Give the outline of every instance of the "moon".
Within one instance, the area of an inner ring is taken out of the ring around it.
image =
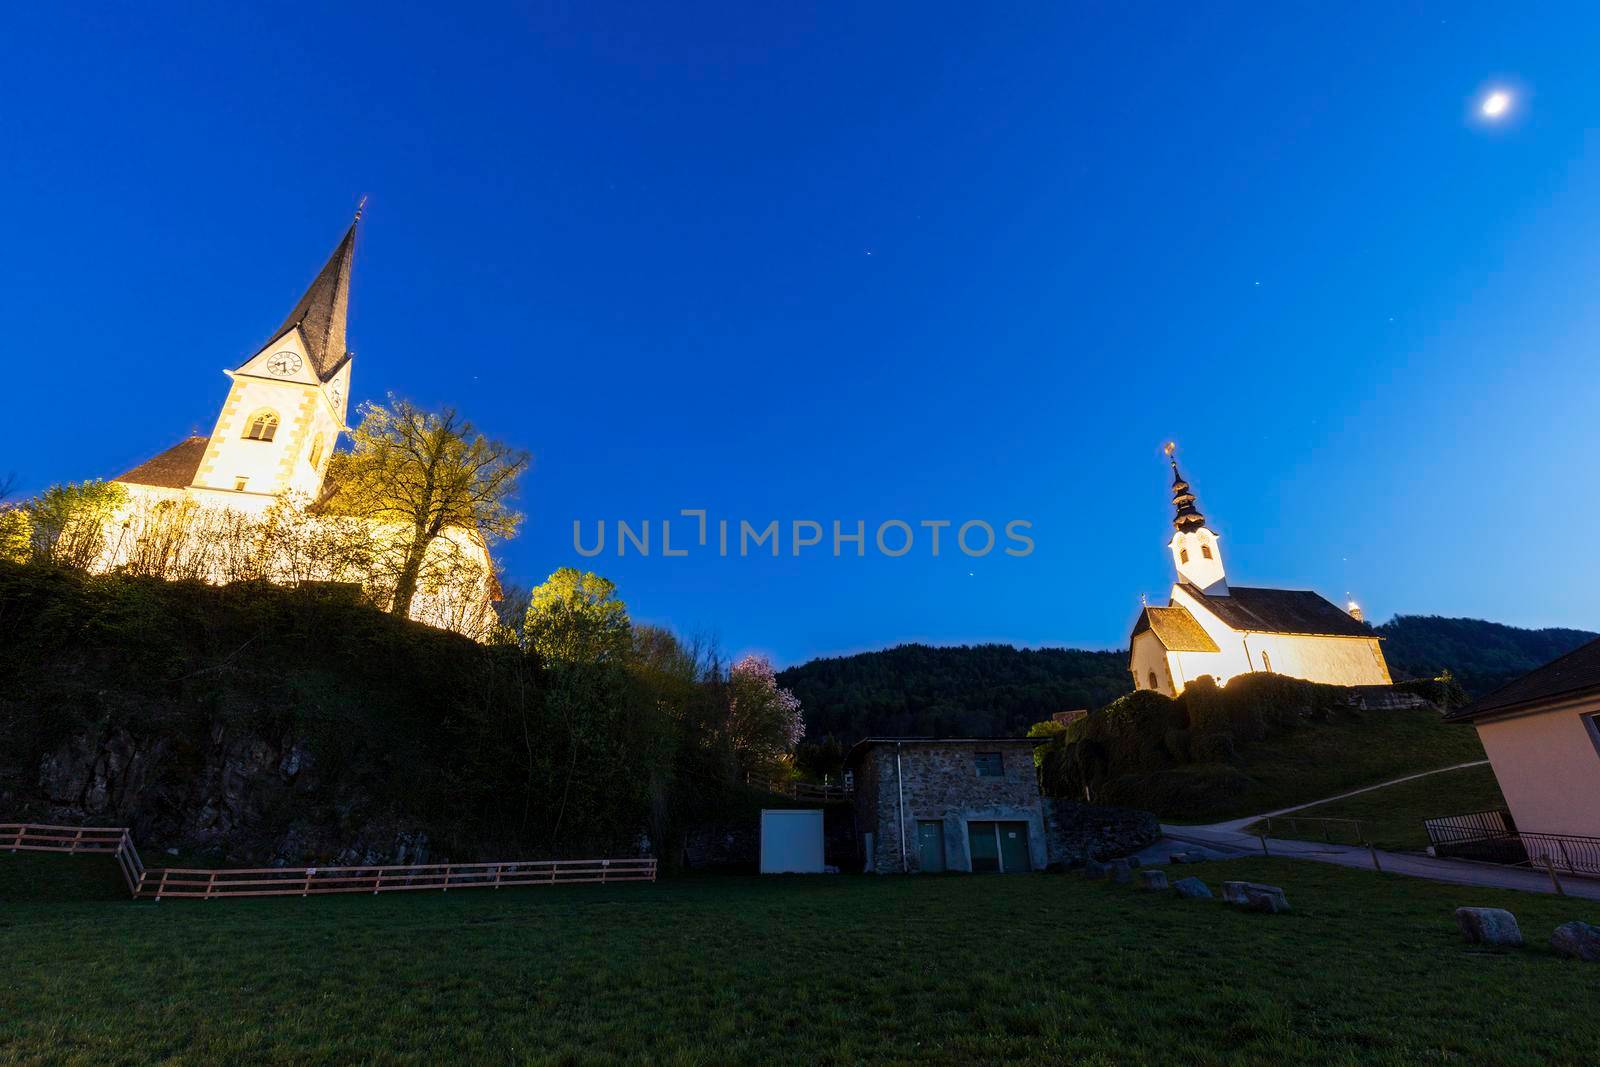
[[[1503,116],[1509,110],[1512,100],[1511,94],[1507,91],[1502,89],[1496,89],[1487,94],[1480,105],[1480,113],[1487,119],[1497,119]]]

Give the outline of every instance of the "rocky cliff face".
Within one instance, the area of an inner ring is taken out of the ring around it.
[[[74,825],[127,825],[145,850],[173,850],[211,860],[262,865],[417,863],[430,861],[429,837],[420,827],[371,812],[369,799],[358,786],[323,781],[308,741],[289,732],[267,737],[214,722],[202,741],[171,734],[141,738],[124,725],[105,726],[74,735],[42,758],[34,774],[26,767],[13,768],[0,782],[0,807],[16,817]]]

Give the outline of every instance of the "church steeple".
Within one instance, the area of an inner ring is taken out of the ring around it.
[[[1211,596],[1228,596],[1228,591],[1221,556],[1219,538],[1207,527],[1204,515],[1197,509],[1195,497],[1188,482],[1182,476],[1175,459],[1175,443],[1169,443],[1164,449],[1173,471],[1172,500],[1175,511],[1173,522],[1175,532],[1169,544],[1180,580]]]
[[[264,347],[268,347],[295,328],[299,328],[311,368],[320,381],[328,381],[349,355],[346,346],[346,329],[354,242],[361,215],[359,207],[354,219],[329,258],[306,291]]]

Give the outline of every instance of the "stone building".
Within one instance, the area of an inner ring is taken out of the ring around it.
[[[1344,611],[1315,592],[1230,585],[1226,577],[1219,538],[1197,508],[1195,495],[1180,473],[1175,458],[1171,460],[1174,533],[1168,545],[1178,574],[1167,605],[1143,608],[1130,636],[1130,669],[1135,687],[1177,696],[1194,679],[1207,674],[1220,685],[1239,674],[1255,672],[1279,673],[1316,682],[1348,686],[1388,685],[1391,681],[1379,638],[1364,621],[1356,603]]]
[[[1050,861],[1046,820],[1033,759],[1033,747],[1043,739],[868,738],[853,746],[845,762],[854,773],[857,828],[865,850],[865,871],[879,873],[926,871],[1014,872],[1043,869]]]

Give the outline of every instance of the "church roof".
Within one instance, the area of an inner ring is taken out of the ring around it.
[[[1182,588],[1229,627],[1237,631],[1347,637],[1375,637],[1372,629],[1311,590],[1287,590],[1230,586],[1228,596],[1208,596],[1192,584],[1182,583]]]
[[[1221,650],[1188,610],[1179,604],[1167,607],[1151,606],[1145,607],[1133,631],[1133,638],[1147,630],[1152,631],[1163,646],[1170,651],[1217,652]]]
[[[119,482],[171,488],[184,488],[192,483],[209,444],[209,436],[193,436],[171,447],[114,479]]]
[[[1483,696],[1445,717],[1451,721],[1467,721],[1491,714],[1520,710],[1560,698],[1577,696],[1589,691],[1600,690],[1600,638],[1586,644]]]
[[[311,366],[320,380],[327,381],[343,364],[348,354],[346,333],[350,284],[354,242],[360,216],[359,212],[326,263],[298,302],[264,347],[281,338],[296,326],[300,328]]]

